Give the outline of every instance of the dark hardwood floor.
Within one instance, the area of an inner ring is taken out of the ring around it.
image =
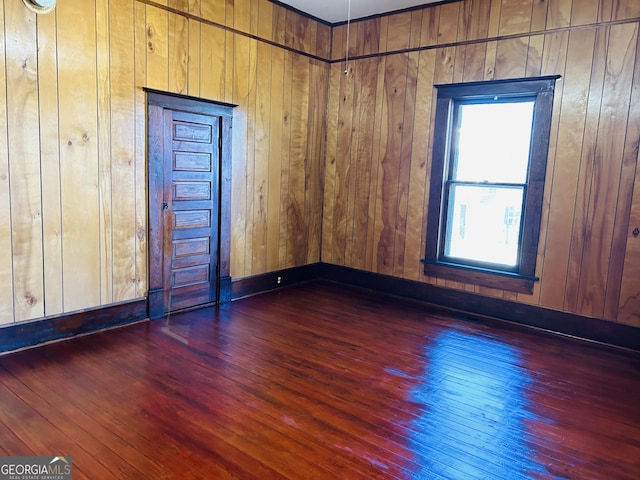
[[[302,479],[640,479],[640,355],[539,332],[496,321],[464,319],[420,305],[327,283],[311,283],[213,308],[173,315],[170,319],[144,323],[0,357],[0,455],[71,455],[75,479],[266,479],[279,478]]]

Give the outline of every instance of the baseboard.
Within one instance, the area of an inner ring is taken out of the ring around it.
[[[220,292],[220,303],[226,302],[314,280],[325,280],[366,289],[380,293],[422,302],[445,308],[516,323],[582,339],[633,350],[640,351],[640,328],[613,322],[480,295],[474,293],[449,289],[411,280],[324,263],[315,263],[303,266],[285,269],[235,280],[227,276],[221,279]],[[39,320],[0,327],[0,354],[52,341],[89,333],[142,320],[147,318],[147,298]]]
[[[262,293],[313,280],[320,278],[319,274],[320,263],[285,269],[231,281],[231,300],[235,300],[246,297]]]
[[[319,278],[372,290],[400,297],[429,303],[434,305],[481,316],[494,318],[541,329],[555,333],[623,348],[640,351],[640,328],[605,320],[510,301],[436,286],[420,282],[324,263],[318,265]]]
[[[49,317],[39,320],[6,325],[0,328],[0,353],[5,353],[48,342],[94,332],[113,327],[136,322],[145,319],[147,315],[147,298],[136,300],[88,310],[80,311],[54,317]]]

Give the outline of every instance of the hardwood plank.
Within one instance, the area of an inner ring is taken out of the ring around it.
[[[6,92],[8,155],[10,182],[11,234],[11,245],[14,320],[19,322],[44,316],[43,255],[42,218],[41,209],[42,199],[40,171],[40,140],[39,136],[38,75],[35,15],[18,2],[5,4],[5,34],[11,41],[6,50]]]
[[[1,451],[9,454],[62,452],[74,458],[74,477],[131,479],[146,476],[173,478],[351,478],[355,479],[424,478],[436,479],[593,478],[633,479],[640,475],[640,416],[636,413],[640,395],[640,355],[487,319],[463,319],[425,305],[337,284],[314,282],[216,307],[172,315],[170,319],[149,322],[0,357]]]

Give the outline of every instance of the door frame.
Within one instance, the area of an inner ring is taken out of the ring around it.
[[[233,109],[235,105],[211,101],[144,88],[147,96],[147,202],[148,260],[148,270],[149,288],[147,300],[147,311],[149,318],[158,318],[164,316],[164,312],[159,311],[155,306],[171,293],[164,290],[163,279],[163,265],[154,259],[163,258],[164,240],[164,216],[162,210],[162,198],[153,198],[159,190],[156,186],[164,184],[164,177],[162,169],[164,152],[162,131],[151,131],[150,106],[218,117],[220,122],[219,196],[219,209],[217,217],[218,227],[218,251],[217,272],[218,280],[217,303],[225,303],[231,301],[230,250],[231,216],[231,203],[232,139],[231,134]]]

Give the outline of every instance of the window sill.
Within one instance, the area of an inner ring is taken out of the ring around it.
[[[527,276],[516,273],[506,272],[484,268],[423,259],[424,267],[424,274],[427,275],[455,281],[487,287],[505,290],[513,292],[530,294],[533,293],[534,283],[540,279],[536,277]]]

